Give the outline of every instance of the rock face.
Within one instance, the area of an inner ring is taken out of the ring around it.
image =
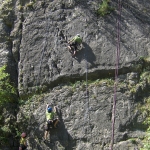
[[[47,148],[56,149],[63,149],[70,150],[75,149],[79,150],[83,149],[94,150],[108,150],[112,139],[112,111],[114,95],[116,96],[116,110],[114,129],[114,149],[124,150],[135,149],[139,148],[140,144],[140,140],[135,143],[132,143],[132,139],[142,138],[146,134],[141,130],[143,129],[142,124],[144,118],[138,110],[137,107],[139,103],[137,102],[142,100],[141,98],[145,92],[144,90],[148,89],[148,85],[144,82],[137,87],[144,89],[141,92],[137,89],[135,93],[130,92],[129,83],[128,76],[131,76],[129,73],[127,77],[126,75],[119,77],[118,87],[116,92],[114,92],[113,80],[96,81],[88,85],[88,93],[85,83],[78,82],[73,86],[58,86],[49,92],[33,98],[29,101],[24,106],[20,108],[21,112],[18,112],[18,124],[22,124],[20,129],[24,129],[28,132],[29,138],[28,140],[29,144],[29,149],[35,149],[42,150]],[[42,139],[44,135],[45,113],[46,103],[57,106],[57,113],[60,121],[57,129],[51,129],[50,135],[47,142],[44,144]],[[29,118],[25,118],[26,115]],[[136,77],[133,79],[137,79]]]
[[[65,82],[71,80],[81,79],[85,73],[86,67],[87,66],[89,70],[89,78],[94,79],[105,77],[114,76],[114,72],[116,60],[117,35],[120,34],[120,54],[119,65],[120,73],[126,73],[137,69],[136,65],[140,57],[148,56],[150,52],[149,47],[149,23],[150,21],[148,16],[149,14],[148,6],[150,5],[149,2],[142,3],[122,2],[121,18],[118,17],[118,10],[117,1],[112,2],[112,7],[116,8],[110,15],[103,17],[98,17],[95,13],[99,3],[99,1],[63,1],[38,1],[30,3],[25,1],[20,3],[16,0],[16,11],[15,9],[16,17],[14,23],[14,27],[10,34],[13,39],[13,44],[12,48],[15,60],[18,62],[18,86],[20,95],[29,94],[36,90],[37,87],[41,89],[47,89],[50,87],[57,85],[61,82]],[[71,38],[78,33],[83,37],[83,49],[77,54],[76,59],[73,59],[67,49],[67,41],[71,39]],[[117,31],[117,21],[121,27]],[[21,4],[23,8],[20,11],[18,10]]]
[[[88,86],[89,94],[88,96],[85,86],[81,86],[80,81],[74,88],[68,86],[68,82],[73,82],[85,80],[87,76],[89,80],[95,80],[103,78],[111,78],[115,76],[115,70],[117,61],[119,60],[118,66],[119,72],[119,82],[125,83],[117,91],[117,104],[115,128],[115,149],[126,150],[138,147],[128,139],[143,136],[140,125],[144,118],[140,119],[140,114],[136,109],[137,104],[141,99],[142,88],[138,86],[134,95],[128,85],[134,86],[139,83],[139,74],[143,70],[143,63],[140,58],[150,56],[150,44],[149,39],[150,23],[149,12],[150,2],[145,0],[143,2],[127,0],[128,1],[122,1],[120,7],[117,0],[112,1],[109,5],[115,9],[108,16],[100,17],[95,13],[98,8],[101,1],[97,0],[94,1],[90,0],[30,0],[10,0],[0,2],[1,17],[0,22],[0,59],[1,65],[8,64],[8,70],[11,74],[11,77],[18,87],[19,97],[25,97],[39,93],[44,92],[43,96],[36,99],[32,98],[30,105],[26,104],[25,109],[18,112],[17,118],[20,130],[26,129],[29,134],[29,145],[28,149],[44,150],[49,147],[52,149],[64,149],[68,150],[75,149],[79,150],[86,149],[92,150],[109,149],[109,144],[111,140],[111,129],[112,107],[114,94],[114,89],[113,84],[109,85],[106,81],[101,84]],[[39,137],[43,137],[43,127],[45,120],[45,106],[47,102],[58,105],[59,109],[61,123],[57,131],[52,131],[51,137],[52,143],[44,144]],[[78,33],[83,37],[83,49],[77,53],[76,58],[72,58],[67,48],[67,42]],[[119,52],[117,58],[117,47],[120,47]],[[25,116],[27,112],[29,116],[28,120]],[[144,83],[144,89],[148,86]],[[117,10],[121,7],[121,11]]]

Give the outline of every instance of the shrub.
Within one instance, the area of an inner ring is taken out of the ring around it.
[[[149,150],[150,148],[150,97],[146,100],[146,104],[142,106],[144,107],[141,108],[142,113],[143,111],[146,116],[147,116],[144,122],[144,125],[148,126],[146,135],[143,141],[143,147],[139,150]]]
[[[9,79],[9,74],[5,72],[6,68],[6,66],[4,66],[0,68],[0,106],[4,104],[5,103],[9,102],[13,102],[14,100],[13,96],[16,95],[16,89],[12,85]]]
[[[113,12],[114,8],[110,7],[109,4],[110,0],[103,0],[101,4],[99,4],[99,8],[97,10],[97,14],[101,16],[104,16],[111,13],[112,10]]]

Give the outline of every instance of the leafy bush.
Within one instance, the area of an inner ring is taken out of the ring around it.
[[[2,67],[0,67],[0,146],[2,145],[6,145],[7,142],[8,144],[8,138],[11,133],[11,131],[14,125],[11,124],[10,119],[7,115],[7,119],[3,112],[5,111],[7,106],[10,105],[8,106],[12,105],[8,103],[13,103],[15,99],[16,100],[17,100],[16,97],[16,90],[12,83],[11,84],[9,77],[11,76],[7,73],[6,72],[6,67],[5,65]]]
[[[144,125],[148,126],[146,135],[144,139],[143,140],[143,147],[139,150],[150,150],[150,97],[146,100],[146,104],[144,105],[143,106],[141,109],[145,116],[146,115],[147,116],[145,122],[144,120]]]
[[[14,87],[10,82],[9,78],[9,74],[5,72],[6,68],[6,66],[4,66],[0,68],[0,106],[1,106],[5,103],[9,102],[13,102],[14,100],[13,96],[16,94],[16,91]]]
[[[99,8],[97,10],[97,14],[101,16],[104,16],[111,13],[112,10],[113,12],[114,8],[110,7],[109,4],[110,0],[103,0],[101,4],[99,4]]]

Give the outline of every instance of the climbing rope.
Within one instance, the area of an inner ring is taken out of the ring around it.
[[[86,64],[85,69],[86,67],[86,95],[85,93],[86,99],[86,107],[87,105],[84,119],[87,118],[88,118],[88,125],[90,122],[89,109],[89,100],[88,87],[88,69],[87,56],[85,55]]]
[[[113,102],[112,115],[112,132],[111,141],[110,150],[113,150],[114,138],[114,131],[115,127],[114,129],[115,124],[115,120],[116,106],[116,99],[117,97],[116,92],[117,88],[118,72],[119,65],[120,53],[120,28],[121,12],[121,0],[118,0],[118,10],[117,25],[117,43],[116,56],[116,60],[115,73],[115,77],[114,92]]]
[[[85,76],[86,86],[86,93],[84,95],[85,100],[86,98],[85,103],[85,111],[83,124],[81,126],[83,135],[85,131],[84,127],[87,121],[88,127],[90,125],[90,121],[89,106],[89,98],[88,83],[88,64],[87,60],[86,49],[84,55],[86,65],[85,63],[85,66],[86,72]],[[91,132],[89,129],[87,131]],[[81,141],[81,136],[80,138],[80,143]],[[81,147],[80,148],[81,150]]]

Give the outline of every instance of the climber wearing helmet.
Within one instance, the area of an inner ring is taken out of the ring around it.
[[[78,34],[71,40],[68,43],[69,44],[68,47],[70,52],[74,53],[72,54],[72,56],[75,56],[76,54],[78,46],[81,45],[82,42],[82,39],[81,36]],[[73,49],[73,52],[72,52],[72,49]],[[72,47],[74,47],[72,48]]]
[[[19,150],[25,150],[27,147],[26,137],[26,133],[23,132],[21,135],[20,143]]]
[[[54,119],[54,117],[56,113],[56,106],[54,106],[53,110],[52,107],[48,104],[47,103],[46,110],[46,124],[44,137],[44,141],[48,140],[47,139],[48,133],[50,132],[50,128],[51,126],[55,128],[57,128],[57,126],[59,119],[58,118]]]

